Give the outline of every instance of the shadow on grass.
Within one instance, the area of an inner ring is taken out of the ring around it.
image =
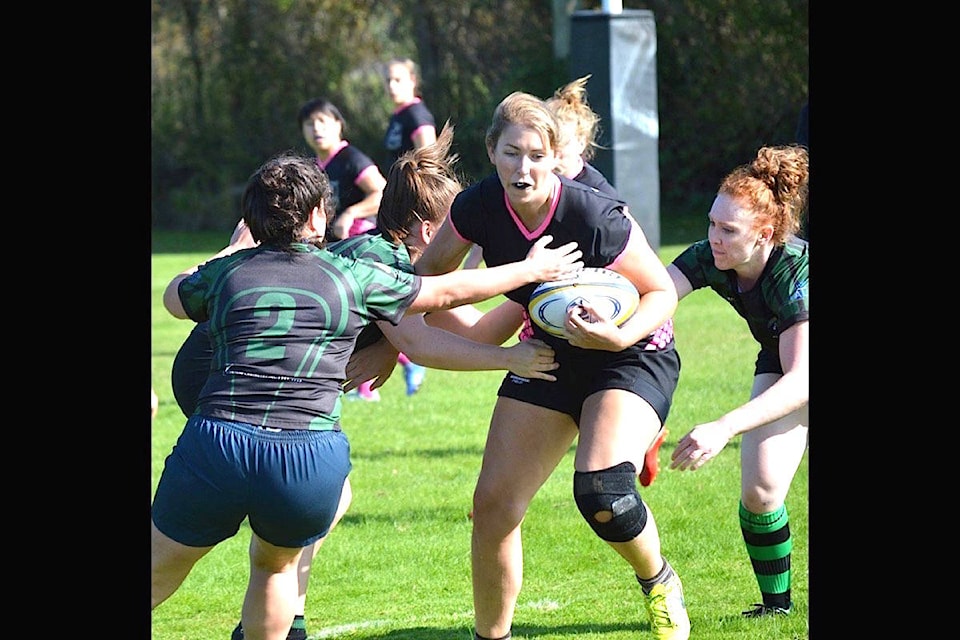
[[[635,632],[641,635],[650,632],[649,624],[612,623],[603,624],[561,625],[557,626],[517,625],[513,627],[513,640],[530,640],[547,635],[552,636],[567,636],[571,638],[581,638],[585,634],[591,634],[621,632]],[[357,640],[473,640],[472,628],[457,627],[440,629],[436,628],[413,627],[388,631],[372,631],[368,634],[354,631],[348,636]],[[316,636],[311,635],[310,640],[321,637],[335,639],[338,635]]]

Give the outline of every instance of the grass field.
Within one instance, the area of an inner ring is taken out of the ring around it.
[[[354,502],[314,562],[306,611],[310,639],[411,640],[471,640],[472,634],[469,509],[488,422],[502,372],[449,372],[429,370],[421,392],[410,398],[404,393],[401,369],[381,389],[381,403],[347,402],[342,423],[352,445]],[[683,361],[681,378],[667,425],[670,433],[661,451],[661,474],[653,485],[640,491],[656,516],[665,555],[681,575],[692,625],[692,637],[701,640],[774,640],[808,638],[808,463],[806,455],[786,501],[795,545],[792,559],[794,616],[747,621],[738,614],[760,596],[742,542],[737,515],[739,488],[738,441],[731,442],[720,456],[695,473],[664,469],[677,439],[692,427],[741,404],[748,396],[756,347],[743,321],[716,294],[700,290],[683,301],[675,317],[677,344]],[[514,621],[515,640],[634,640],[652,638],[637,584],[628,566],[596,537],[582,519],[572,498],[573,448],[534,500],[524,525],[525,578]],[[227,639],[237,622],[247,578],[249,530],[245,523],[237,536],[221,544],[200,561],[177,593],[151,613],[153,640]],[[162,307],[161,294],[172,275],[217,251],[227,239],[219,234],[156,234],[152,258],[152,383],[160,398],[160,413],[152,425],[151,462],[153,488],[185,421],[171,395],[169,376],[173,357],[192,325],[170,317]],[[674,257],[683,245],[666,245],[659,251],[665,263]]]

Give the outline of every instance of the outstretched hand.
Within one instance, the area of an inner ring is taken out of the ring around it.
[[[383,385],[396,368],[399,352],[385,337],[381,337],[377,342],[362,349],[354,350],[345,369],[346,381],[343,387],[343,392],[348,392],[359,387],[364,382],[372,380],[371,389],[376,389]]]
[[[537,339],[527,339],[506,349],[509,362],[508,370],[524,378],[537,378],[549,381],[556,381],[556,377],[546,372],[556,370],[560,365],[554,359],[554,350],[547,344]]]
[[[533,271],[535,281],[544,282],[571,278],[583,268],[582,251],[578,249],[576,242],[570,242],[560,247],[551,249],[545,246],[554,239],[548,234],[538,239],[528,252],[526,260]]]
[[[670,469],[689,470],[697,470],[707,462],[716,457],[729,441],[731,437],[726,429],[720,424],[715,421],[697,426],[681,438],[671,456]]]

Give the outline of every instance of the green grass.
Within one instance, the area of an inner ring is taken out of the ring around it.
[[[469,511],[487,426],[502,372],[429,372],[419,394],[406,397],[400,368],[381,389],[381,403],[346,403],[343,424],[352,444],[354,502],[314,562],[306,611],[310,639],[413,640],[472,639]],[[808,467],[806,455],[786,501],[795,540],[792,560],[795,615],[785,619],[744,620],[738,613],[760,597],[743,545],[737,519],[739,488],[738,440],[730,443],[720,456],[696,472],[678,472],[663,468],[678,438],[697,423],[707,421],[747,400],[756,348],[743,321],[717,295],[701,290],[684,299],[675,317],[678,347],[683,361],[681,378],[668,422],[669,436],[661,451],[661,474],[652,487],[640,490],[655,515],[665,553],[683,580],[694,638],[701,640],[772,640],[808,638]],[[572,448],[532,503],[524,525],[525,575],[514,621],[516,640],[634,640],[652,637],[636,583],[628,566],[594,535],[579,514],[571,496]],[[249,529],[245,523],[238,535],[218,546],[199,562],[176,594],[151,613],[153,640],[226,639],[237,622],[247,578]],[[152,264],[152,373],[161,408],[152,428],[152,481],[155,488],[165,458],[186,422],[171,395],[169,377],[172,359],[193,324],[170,317],[162,307],[161,294],[172,275],[220,249],[230,230],[222,234],[154,234]],[[673,258],[684,245],[661,246],[664,263]]]

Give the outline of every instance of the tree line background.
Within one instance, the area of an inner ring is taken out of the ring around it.
[[[383,81],[385,62],[392,57],[410,57],[420,65],[422,96],[441,126],[447,119],[456,126],[454,149],[461,157],[458,169],[468,184],[492,171],[482,141],[495,105],[507,94],[518,89],[545,98],[570,79],[567,60],[588,43],[563,43],[572,11],[598,9],[600,3],[569,0],[460,0],[456,2],[411,0],[152,0],[151,47],[152,162],[151,167],[152,223],[155,229],[230,231],[239,216],[239,195],[248,176],[269,156],[289,148],[312,154],[301,135],[296,113],[304,101],[323,95],[339,106],[348,124],[343,136],[380,164],[383,137],[392,107]],[[721,178],[735,166],[751,160],[759,146],[794,142],[799,110],[808,97],[808,0],[664,0],[644,2],[623,1],[623,8],[651,10],[656,24],[661,224],[673,216],[705,216]]]

